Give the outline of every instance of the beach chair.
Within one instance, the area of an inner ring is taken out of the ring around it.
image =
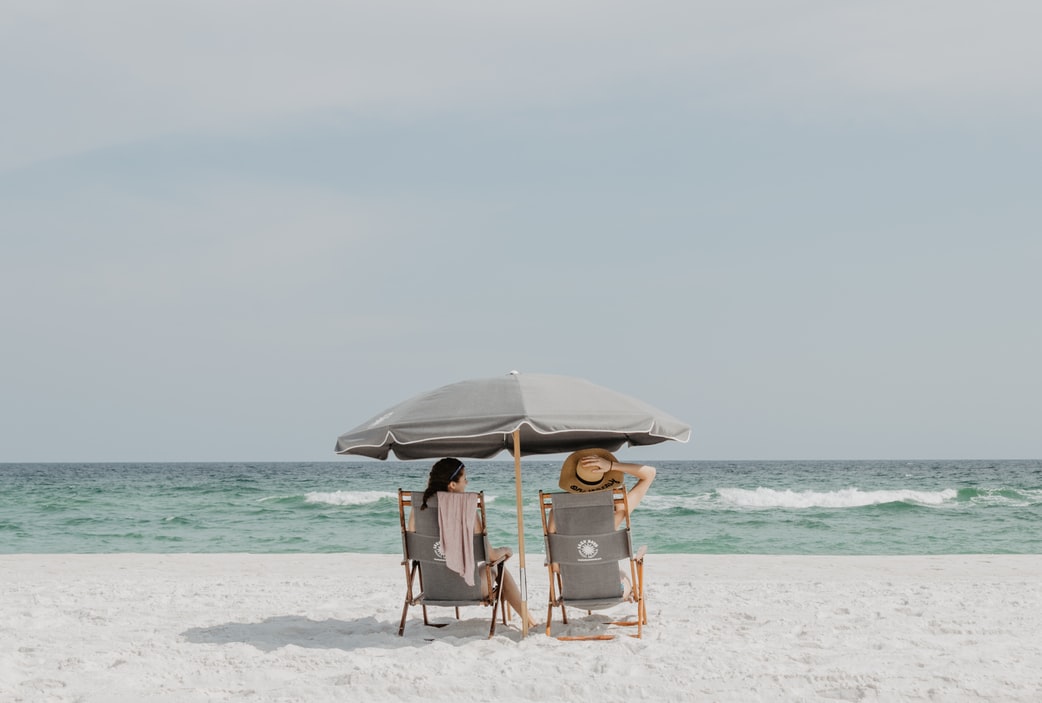
[[[619,488],[582,494],[539,492],[548,571],[550,580],[546,632],[550,637],[554,610],[559,607],[562,622],[568,625],[567,606],[590,612],[632,601],[636,606],[636,617],[630,620],[612,621],[611,625],[637,627],[635,637],[642,638],[642,628],[647,622],[643,575],[645,546],[634,553],[630,537],[630,525],[626,489]],[[586,636],[559,636],[563,640],[586,639],[614,639],[613,634]],[[625,593],[620,571],[620,561],[628,567],[629,593]],[[624,509],[626,517],[617,530],[614,521],[616,505]]]
[[[506,555],[493,563],[486,560],[488,548],[484,497],[482,492],[478,494],[478,513],[482,530],[474,533],[475,584],[470,587],[461,576],[447,567],[440,543],[437,495],[428,499],[427,510],[421,510],[423,492],[408,492],[398,489],[398,502],[403,544],[403,564],[406,572],[407,588],[398,635],[403,636],[409,607],[418,605],[422,608],[424,625],[443,628],[447,623],[436,624],[429,620],[427,606],[455,607],[456,620],[460,619],[460,607],[476,605],[491,606],[492,610],[489,638],[493,636],[496,628],[497,610],[501,605],[504,625],[507,617],[505,603],[501,603],[501,585]],[[408,529],[410,511],[413,515],[413,532]]]

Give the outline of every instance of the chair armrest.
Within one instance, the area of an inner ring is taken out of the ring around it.
[[[636,554],[633,559],[639,563],[643,563],[647,550],[647,546],[643,544],[638,550]]]
[[[504,563],[510,558],[511,554],[505,554],[498,559],[488,562],[489,566],[494,566],[499,564]]]

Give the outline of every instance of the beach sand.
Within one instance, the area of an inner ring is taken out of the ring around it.
[[[213,701],[558,700],[568,701],[675,700],[716,701],[1042,701],[1042,556],[882,556],[878,557],[649,555],[647,568],[649,624],[641,641],[624,636],[612,641],[568,642],[546,637],[541,627],[522,640],[517,619],[486,640],[489,608],[464,608],[464,619],[441,629],[423,627],[419,609],[412,609],[404,638],[396,636],[406,581],[399,557],[391,555],[112,554],[108,555],[0,555],[0,701],[161,701],[173,703]],[[546,620],[546,573],[539,555],[527,556],[529,603],[538,621]],[[570,627],[555,624],[555,632],[602,632],[604,618],[575,611]],[[431,609],[437,620],[450,621],[450,610]]]

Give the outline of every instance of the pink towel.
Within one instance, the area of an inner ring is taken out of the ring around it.
[[[473,539],[478,501],[478,493],[468,493],[438,492],[438,512],[440,539],[446,560],[446,566],[462,576],[469,587],[475,585]]]

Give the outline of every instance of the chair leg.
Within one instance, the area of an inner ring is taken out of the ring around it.
[[[492,602],[492,614],[488,638],[491,639],[494,635],[497,622],[497,608],[503,607],[500,598],[500,593],[498,590]]]
[[[555,587],[555,569],[553,563],[547,564],[549,583],[548,603],[546,621],[546,636],[551,636],[552,621],[554,602],[556,598]]]
[[[638,583],[634,585],[636,589],[635,593],[637,601],[637,638],[642,638],[642,627],[647,624],[647,617],[646,600],[643,582],[643,563],[638,563],[637,573]]]
[[[407,583],[407,591],[403,608],[398,635],[403,637],[408,608],[412,600],[412,595],[414,578],[417,572],[417,567],[414,562],[411,569],[408,561],[402,563],[405,568]]]
[[[401,620],[398,632],[398,636],[403,636],[406,621],[407,613],[409,606],[409,601],[410,600],[406,599],[403,607]]]
[[[557,587],[557,591],[563,599],[563,583],[559,570],[556,574]],[[563,624],[568,624],[568,621],[566,609],[562,599],[561,606],[561,615]]]
[[[637,571],[637,575],[639,582],[639,593],[643,623],[645,625],[648,623],[647,614],[646,593],[645,595],[643,580],[644,565],[643,560],[638,563]]]

